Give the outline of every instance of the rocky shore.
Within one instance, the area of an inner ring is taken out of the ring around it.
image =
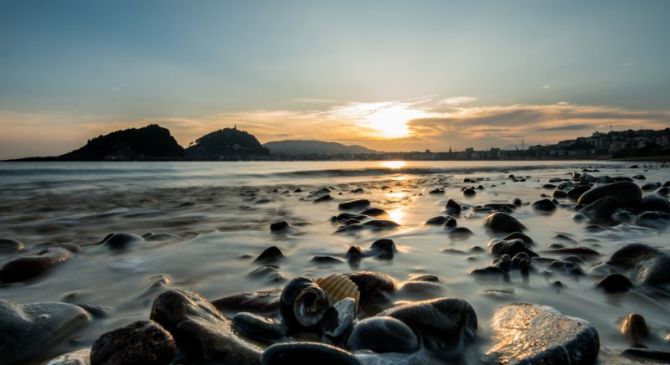
[[[0,238],[0,358],[3,364],[95,365],[174,364],[404,364],[532,364],[536,365],[647,364],[670,363],[670,259],[666,230],[670,221],[669,181],[650,180],[645,175],[670,177],[663,167],[625,166],[607,171],[584,169],[536,174],[473,175],[462,178],[432,176],[419,179],[317,186],[289,186],[239,190],[231,214],[249,211],[266,219],[256,225],[211,231],[207,218],[175,225],[172,231],[144,233],[138,229],[110,233],[92,240],[94,230],[78,233],[86,239],[71,240],[56,229],[42,233],[54,242],[23,242],[19,235]],[[196,202],[184,209],[210,209],[218,198],[211,188],[190,191]],[[124,292],[120,281],[163,270],[138,292]],[[31,289],[47,289],[70,274],[67,293],[56,301]],[[422,210],[408,220],[393,209],[414,203]],[[304,209],[302,217],[276,209],[290,201]],[[20,218],[4,219],[14,233],[27,230]],[[109,265],[111,276],[82,279]],[[94,300],[105,295],[123,297],[107,304]],[[220,253],[231,259],[208,261],[207,256]],[[302,249],[300,243],[320,238],[325,240]],[[318,211],[329,213],[330,218],[309,219]],[[226,244],[213,243],[231,231]],[[256,244],[234,246],[246,238]],[[262,216],[263,206],[278,202]],[[147,258],[158,257],[152,270]],[[44,298],[48,301],[30,301],[25,298]],[[144,205],[163,204],[163,199]]]

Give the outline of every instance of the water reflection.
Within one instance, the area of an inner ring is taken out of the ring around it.
[[[405,220],[406,212],[405,207],[399,207],[392,210],[387,211],[388,214],[391,220],[401,225],[403,225]]]
[[[404,161],[384,161],[380,163],[382,164],[382,166],[387,168],[394,169],[400,169],[406,166],[408,162]]]

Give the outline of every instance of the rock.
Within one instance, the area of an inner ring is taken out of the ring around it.
[[[625,292],[632,288],[633,286],[629,279],[624,276],[620,274],[611,274],[599,281],[596,285],[596,287],[600,288],[609,293],[614,293]]]
[[[375,316],[359,321],[355,326],[347,342],[347,348],[352,351],[367,350],[379,353],[393,352],[408,353],[415,351],[419,345],[418,339],[412,330],[405,324],[401,321],[391,317],[385,317]]]
[[[493,241],[489,243],[489,250],[490,254],[494,257],[499,257],[506,254],[512,257],[520,253],[525,253],[532,257],[537,257],[538,255],[534,252],[528,248],[522,239],[510,239],[512,240]]]
[[[50,269],[67,261],[72,257],[72,253],[66,249],[61,247],[53,247],[44,249],[37,254],[20,257],[10,261],[0,268],[0,283],[6,283],[4,284],[15,283],[30,280],[47,273]]]
[[[253,262],[266,263],[273,263],[281,260],[286,257],[281,250],[276,246],[271,246],[263,251]]]
[[[641,188],[642,191],[650,191],[655,190],[661,187],[661,184],[657,182],[655,183],[650,183],[644,184]]]
[[[399,227],[399,224],[389,220],[373,220],[363,223],[364,227],[374,231],[385,230],[395,229],[395,228]]]
[[[421,340],[426,349],[442,356],[450,357],[461,352],[464,346],[473,342],[476,338],[477,326],[477,316],[471,305],[464,300],[442,298],[431,300],[415,302],[394,307],[383,311],[379,316],[387,316],[395,318],[403,322],[413,330]]]
[[[269,347],[263,352],[261,364],[266,365],[288,365],[307,364],[330,365],[361,365],[359,361],[350,353],[339,348],[321,343],[313,342],[293,342],[289,343],[282,343],[273,345]]]
[[[456,202],[452,199],[449,199],[446,205],[446,211],[448,215],[457,216],[461,213],[462,210],[461,205]]]
[[[491,322],[491,329],[493,345],[488,353],[497,356],[500,363],[504,365],[508,364],[577,365],[590,365],[594,364],[598,356],[600,344],[597,331],[591,324],[581,319],[563,315],[551,307],[528,304],[510,304],[501,307],[496,311]]]
[[[434,299],[435,298],[444,297],[447,292],[445,287],[441,284],[437,282],[433,282],[414,280],[408,280],[400,285],[396,293],[396,298],[400,298],[414,300]]]
[[[169,365],[176,354],[176,345],[172,335],[155,322],[151,321],[137,321],[126,326],[106,333],[99,337],[94,343],[91,350],[91,365]]]
[[[620,326],[620,332],[630,341],[632,345],[641,345],[644,339],[648,338],[650,334],[650,331],[647,325],[646,321],[643,316],[639,314],[635,314],[631,313],[626,316],[622,322]]]
[[[453,239],[466,239],[473,235],[474,233],[469,229],[465,227],[457,227],[449,231],[449,236]]]
[[[633,358],[638,359],[651,360],[655,361],[659,361],[666,364],[670,363],[670,352],[663,351],[643,348],[634,347],[624,350],[623,355]]]
[[[532,204],[532,207],[536,210],[544,212],[552,212],[556,209],[556,205],[552,200],[548,199],[543,199],[538,201],[537,201]]]
[[[507,279],[508,275],[506,271],[499,267],[495,266],[488,266],[488,267],[473,269],[469,274],[479,278],[488,278],[503,279]]]
[[[256,279],[264,279],[268,283],[280,283],[286,280],[283,274],[279,271],[279,267],[275,265],[264,265],[255,268],[247,274],[248,277]]]
[[[357,199],[359,200],[355,200],[344,202],[339,204],[338,207],[341,210],[358,210],[368,208],[371,204],[369,200],[365,199]]]
[[[642,211],[656,211],[666,213],[670,213],[670,202],[665,198],[657,194],[648,194],[643,197],[639,205],[638,209]]]
[[[572,200],[574,201],[578,201],[581,196],[586,192],[591,189],[591,185],[578,185],[573,188],[567,192],[567,197]]]
[[[15,240],[9,239],[0,239],[0,254],[7,254],[16,253],[24,250],[24,244],[21,242]]]
[[[375,241],[371,244],[370,249],[371,253],[378,258],[383,259],[392,259],[397,250],[394,241],[390,239],[380,239]]]
[[[54,302],[22,304],[0,299],[0,351],[0,358],[4,365],[24,365],[40,359],[55,345],[63,341],[86,324],[90,319],[88,313],[83,309],[75,305],[64,303]]]
[[[495,232],[507,232],[505,233],[521,232],[527,228],[515,218],[505,213],[500,212],[496,212],[488,216],[483,222],[484,226],[488,229]]]
[[[327,202],[333,200],[329,193],[318,198],[313,201],[314,203],[318,203]]]
[[[521,239],[527,247],[529,247],[535,244],[535,243],[532,238],[525,234],[521,232],[514,232],[509,234],[502,239],[504,241],[506,240]]]
[[[386,308],[392,303],[391,295],[395,292],[396,288],[394,280],[390,276],[380,273],[363,271],[347,274],[347,277],[355,283],[360,292],[360,301],[359,305],[362,311],[369,315],[374,315]]]
[[[279,312],[279,298],[281,293],[281,289],[276,289],[272,290],[247,293],[236,294],[212,301],[212,304],[221,312],[233,314],[240,312],[250,312],[256,314],[271,316],[276,316]]]
[[[287,222],[283,221],[279,221],[281,222],[276,222],[271,224],[270,226],[270,230],[273,232],[279,232],[284,231],[290,228],[290,226]]]
[[[258,364],[260,360],[260,349],[246,342],[233,333],[229,321],[209,302],[198,294],[182,290],[172,290],[163,293],[155,299],[151,311],[151,319],[161,325],[173,335],[179,349],[192,359],[198,360],[202,359],[221,362],[225,364]]]
[[[367,215],[344,212],[345,213],[340,213],[339,215],[331,217],[331,221],[334,222],[345,223],[354,221],[358,223],[359,222],[365,220],[369,218]]]
[[[436,188],[429,191],[429,194],[433,195],[444,194],[445,192],[446,191],[442,188]]]
[[[82,349],[66,353],[48,361],[45,365],[90,365],[90,354],[91,350],[87,348]]]
[[[620,200],[614,197],[606,196],[595,201],[583,207],[580,211],[582,213],[589,217],[592,221],[602,223],[608,224],[612,222],[612,217],[615,212],[622,207]]]
[[[102,244],[106,246],[113,251],[123,251],[128,249],[132,246],[146,241],[142,237],[134,234],[124,233],[114,233],[110,234],[103,239]]]
[[[644,175],[640,174],[636,175],[635,174],[632,178],[636,180],[644,180],[647,178]]]
[[[449,217],[447,216],[437,216],[427,220],[425,223],[427,225],[434,225],[441,226],[445,224],[448,221]]]
[[[344,261],[338,258],[332,256],[324,255],[318,255],[313,257],[310,261],[315,263],[318,264],[328,265],[333,264],[339,264],[344,262]]]
[[[624,181],[603,185],[593,188],[582,194],[578,200],[578,206],[585,206],[594,202],[604,197],[613,197],[618,199],[623,207],[634,207],[638,205],[642,198],[642,193],[640,188],[635,183]]]
[[[388,215],[387,212],[382,209],[376,208],[371,208],[364,210],[361,214],[365,216],[374,217],[386,215]]]
[[[278,342],[285,338],[285,330],[280,324],[266,317],[262,317],[248,312],[239,312],[231,319],[231,325],[235,332],[237,334],[252,342],[268,345]]]
[[[352,298],[348,297],[334,303],[325,313],[321,322],[321,331],[328,341],[334,344],[339,344],[349,336],[354,326],[354,322],[357,316],[357,312],[356,301]]]
[[[471,197],[475,195],[476,195],[476,191],[472,188],[467,188],[463,190],[463,195],[467,197]]]
[[[614,252],[607,263],[607,265],[626,270],[629,274],[629,277],[634,278],[638,283],[655,286],[665,286],[670,284],[670,256],[663,252],[649,246],[642,244],[629,244]]]

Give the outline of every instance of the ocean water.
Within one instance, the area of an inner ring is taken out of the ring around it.
[[[100,334],[136,320],[148,318],[153,298],[161,291],[151,285],[162,278],[169,288],[185,288],[215,299],[231,294],[284,287],[281,280],[301,276],[316,278],[331,274],[365,270],[387,273],[401,282],[414,274],[425,273],[439,276],[449,297],[464,298],[474,306],[479,320],[479,349],[484,353],[489,345],[489,321],[495,308],[507,302],[526,302],[550,305],[567,314],[587,319],[597,327],[603,346],[617,352],[629,346],[617,329],[617,322],[628,313],[640,313],[652,324],[653,336],[649,345],[670,351],[670,343],[662,339],[670,333],[669,296],[634,291],[620,295],[607,295],[593,288],[599,277],[590,271],[624,244],[639,241],[668,251],[667,231],[620,224],[600,232],[590,232],[572,219],[574,212],[568,200],[552,214],[539,214],[526,203],[512,214],[528,227],[526,233],[536,241],[535,251],[547,257],[558,258],[562,255],[543,254],[561,233],[575,239],[577,245],[596,249],[601,255],[583,264],[584,276],[569,276],[539,266],[527,281],[513,275],[510,282],[481,280],[469,275],[470,270],[486,266],[492,259],[486,251],[480,254],[462,253],[477,245],[485,248],[494,237],[481,227],[487,213],[466,210],[458,219],[458,225],[469,228],[474,234],[465,240],[451,238],[443,228],[425,226],[426,219],[445,214],[445,204],[449,197],[469,206],[511,202],[516,197],[529,204],[552,192],[541,187],[551,178],[569,178],[572,172],[590,168],[592,175],[627,176],[644,173],[649,183],[670,181],[670,169],[654,164],[631,170],[631,163],[583,161],[415,161],[315,162],[170,162],[0,163],[0,237],[23,241],[29,254],[51,244],[76,243],[84,248],[80,254],[32,282],[0,287],[0,298],[21,302],[64,301],[105,307],[109,315],[95,321],[50,351],[50,355],[90,345]],[[352,234],[335,234],[338,226],[329,219],[337,214],[340,201],[368,198],[374,207],[386,210],[387,218],[401,225],[396,229],[382,232],[362,231]],[[310,261],[315,255],[329,255],[341,258],[351,245],[367,247],[378,238],[393,238],[400,252],[391,260],[365,259],[359,263],[319,264]],[[109,233],[168,234],[170,239],[146,242],[122,253],[114,253],[98,243]],[[259,266],[252,259],[273,244],[286,254],[277,272],[267,276],[250,274]],[[269,224],[283,220],[294,226],[288,234],[271,234]],[[315,205],[312,193],[327,186],[334,200]],[[469,199],[461,191],[462,187],[481,184],[485,188]],[[526,182],[510,182],[509,174],[526,177]],[[0,265],[21,255],[0,255]],[[428,194],[437,187],[444,188],[445,194]],[[559,290],[550,284],[558,280],[566,286]],[[476,183],[464,183],[463,178],[482,179]]]

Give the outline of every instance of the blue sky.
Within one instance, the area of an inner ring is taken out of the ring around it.
[[[155,121],[170,127],[184,145],[201,133],[237,122],[265,141],[287,137],[333,139],[348,143],[368,143],[384,150],[397,145],[409,150],[428,142],[433,148],[499,145],[508,145],[521,133],[540,144],[552,136],[532,133],[537,123],[554,123],[575,135],[587,134],[607,124],[625,127],[670,125],[667,115],[670,93],[669,1],[363,1],[49,1],[3,0],[0,5],[0,127],[7,132],[0,136],[0,157],[66,152],[86,139],[115,128],[138,126]],[[485,112],[489,121],[506,108],[553,110],[557,104],[590,115],[593,109],[628,113],[626,118],[559,118],[519,119],[527,129],[477,133],[478,123],[454,123],[454,115]],[[409,133],[405,136],[385,135],[362,117],[345,119],[340,111],[362,106],[401,105],[412,111],[401,115],[419,116],[419,120],[389,121],[407,125]],[[453,139],[440,132],[455,126],[475,131]],[[344,133],[323,133],[324,125],[339,125]],[[447,104],[459,96],[468,102]],[[439,121],[427,124],[420,116]]]

